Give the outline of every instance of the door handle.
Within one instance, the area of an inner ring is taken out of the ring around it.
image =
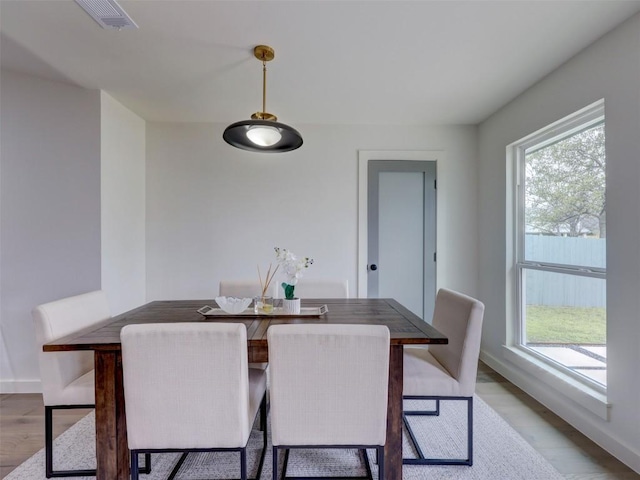
[[[376,264],[372,264],[370,265],[369,266],[369,270],[372,271],[376,271],[378,268]]]

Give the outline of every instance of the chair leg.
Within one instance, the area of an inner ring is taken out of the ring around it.
[[[467,421],[468,425],[467,431],[468,453],[468,466],[473,466],[473,397],[469,397],[467,407]]]
[[[290,449],[286,447],[283,465],[282,478],[283,480],[287,480],[287,474],[288,462],[290,453]]]
[[[294,448],[310,449],[339,448],[357,449],[363,461],[366,471],[366,476],[325,476],[321,477],[309,476],[287,476],[288,463],[291,450],[290,446],[272,446],[273,474],[273,480],[278,480],[279,471],[278,458],[278,451],[284,448],[284,458],[281,476],[282,480],[350,480],[373,480],[373,475],[368,455],[367,450],[375,448],[376,456],[378,459],[379,471],[378,476],[380,480],[384,480],[384,470],[385,466],[384,459],[384,446],[374,445],[354,445],[350,446],[346,445],[339,446],[325,445],[301,445]]]
[[[272,448],[272,476],[273,480],[278,480],[278,449],[275,445]]]
[[[131,480],[138,480],[139,476],[138,452],[138,451],[134,450],[133,449],[130,453],[130,464]]]
[[[52,445],[53,437],[52,412],[52,408],[45,405],[45,472],[46,478],[51,478],[53,473]]]
[[[366,478],[369,480],[373,480],[373,478],[369,460],[368,457],[367,450],[363,448],[364,449],[360,449],[360,454],[361,452],[362,459],[365,465],[366,473]]]
[[[266,431],[267,425],[267,411],[266,392],[261,402],[260,411],[260,430],[262,431]]]
[[[385,463],[384,446],[379,446],[376,448],[376,452],[378,463],[378,479],[380,480],[384,480]]]
[[[418,411],[407,412],[403,413],[403,421],[410,439],[419,457],[409,459],[403,458],[403,464],[412,465],[462,465],[471,466],[473,462],[473,396],[469,397],[412,397],[415,399],[436,400],[437,410],[439,415],[439,400],[463,400],[467,401],[467,459],[429,459],[425,457],[419,445],[407,418],[407,415],[435,415],[435,413],[429,412],[422,413]]]
[[[268,440],[267,439],[268,434],[267,429],[267,409],[266,392],[261,402],[260,411],[260,422],[263,426],[262,430],[263,434],[263,447],[257,471],[255,480],[259,480],[260,479],[267,447]]]
[[[376,446],[375,451],[375,456],[379,471],[378,476],[380,480],[384,479],[384,446]],[[361,449],[361,451],[365,465],[368,480],[373,480],[373,476],[369,459],[366,448],[365,449]]]
[[[180,458],[174,467],[167,480],[173,480],[177,474],[188,455],[188,452],[183,452]]]
[[[60,409],[87,408],[94,408],[93,405],[75,405],[73,406],[60,406],[56,407],[52,406],[45,406],[45,474],[46,478],[59,477],[90,476],[96,476],[96,469],[74,470],[69,470],[53,471],[53,409]]]
[[[46,478],[59,477],[90,476],[96,476],[96,469],[74,470],[69,470],[53,471],[53,409],[60,409],[89,408],[94,408],[94,405],[78,405],[76,406],[63,406],[59,407],[49,406],[45,406],[45,474]],[[145,453],[145,467],[139,469],[139,473],[149,474],[151,471],[151,453]]]
[[[144,467],[139,466],[138,471],[139,473],[144,474],[150,474],[151,472],[151,454],[149,453],[145,453],[144,456],[145,462]]]
[[[242,448],[240,452],[241,460],[241,480],[247,480],[247,469],[246,452],[246,448]]]

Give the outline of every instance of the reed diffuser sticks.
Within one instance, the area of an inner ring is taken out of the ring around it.
[[[274,277],[280,265],[277,265],[271,274],[272,265],[271,263],[267,272],[266,277],[264,283],[260,271],[259,264],[257,267],[261,288],[261,297],[263,298],[267,296],[266,294],[269,288],[270,284]]]

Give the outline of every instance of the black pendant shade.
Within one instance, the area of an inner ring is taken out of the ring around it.
[[[228,144],[241,149],[256,152],[268,152],[272,153],[285,152],[297,149],[303,144],[303,140],[299,132],[292,127],[285,124],[269,120],[252,120],[254,119],[236,122],[228,126],[223,133],[223,138]],[[281,139],[275,144],[268,146],[262,146],[255,143],[248,138],[247,133],[250,129],[257,126],[262,126],[275,128],[281,135]]]
[[[300,133],[295,129],[285,124],[277,122],[277,117],[270,113],[266,112],[266,63],[274,59],[275,53],[272,47],[265,45],[259,45],[254,48],[254,57],[263,63],[262,102],[262,110],[253,114],[250,120],[239,121],[228,126],[223,133],[223,139],[229,144],[237,148],[249,151],[277,153],[291,151],[300,147],[303,143]]]

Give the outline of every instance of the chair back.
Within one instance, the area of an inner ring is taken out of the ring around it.
[[[259,281],[247,280],[224,280],[219,282],[219,296],[229,296],[243,298],[252,298],[261,295],[261,287]],[[267,295],[271,295],[270,291]]]
[[[247,332],[244,324],[226,323],[175,323],[171,324],[134,324],[125,326],[121,331],[122,359],[129,450],[156,449],[238,448],[245,446],[251,429],[248,370]]]
[[[471,395],[475,389],[484,310],[484,304],[476,299],[454,291],[442,288],[437,293],[432,325],[449,339],[447,345],[430,345],[428,350],[460,385],[460,391],[467,395]]]
[[[295,296],[303,299],[306,298],[349,298],[348,280],[342,280],[338,279],[332,280],[323,280],[301,279],[295,288]]]
[[[39,351],[39,360],[44,406],[83,404],[94,404],[93,390],[89,396],[83,393],[81,398],[66,389],[74,381],[94,369],[93,352],[42,352],[42,345],[61,338],[89,328],[106,320],[111,317],[106,295],[103,291],[94,291],[88,293],[66,298],[37,306],[32,311]]]
[[[270,398],[272,426],[273,445],[384,445],[386,437],[386,422],[388,390],[390,333],[386,326],[355,325],[323,325],[300,324],[296,325],[273,325],[267,331],[270,368]]]

